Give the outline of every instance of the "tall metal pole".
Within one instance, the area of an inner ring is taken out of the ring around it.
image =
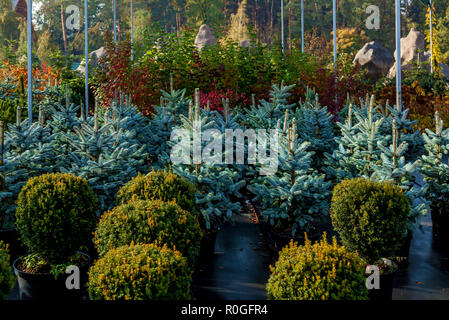
[[[32,91],[33,87],[32,80],[32,0],[28,0],[27,5],[27,56],[28,68],[27,66],[28,72],[28,120],[31,125],[32,121]]]
[[[301,40],[302,52],[303,54],[305,50],[303,49],[305,48],[304,41],[304,0],[301,0]]]
[[[134,46],[133,48],[134,40],[133,42],[134,34],[134,15],[133,0],[131,0],[131,9],[130,7],[131,13],[131,60],[134,61]]]
[[[335,89],[337,89],[337,15],[337,11],[336,0],[333,0],[333,38],[334,54],[333,52],[334,58],[334,64],[335,82]],[[335,100],[336,104],[338,101],[338,97],[336,92]]]
[[[284,53],[284,2],[285,1],[281,0],[281,30],[282,46],[282,53]]]
[[[430,49],[431,71],[432,75],[434,71],[433,50],[433,7],[432,0],[429,0],[430,10]]]
[[[117,19],[116,4],[116,0],[113,0],[113,30],[114,44],[118,43],[117,42],[117,34],[116,30],[117,26]]]
[[[88,1],[84,0],[84,4],[85,32],[85,107],[86,119],[88,118],[89,112],[89,63],[88,36]]]
[[[402,96],[401,89],[401,83],[402,85],[401,76],[401,41],[400,43],[401,37],[401,28],[400,17],[401,13],[400,0],[395,0],[395,16],[396,24],[395,22],[396,34],[396,103],[398,108],[402,108],[401,94]]]

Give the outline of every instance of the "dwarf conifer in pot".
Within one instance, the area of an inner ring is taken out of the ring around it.
[[[89,240],[96,221],[97,199],[86,180],[70,174],[54,173],[31,178],[23,188],[19,195],[16,213],[16,225],[22,241],[29,250],[29,255],[17,259],[14,264],[16,275],[18,275],[20,292],[23,299],[46,298],[66,293],[67,289],[64,284],[66,267],[74,265],[82,269],[87,267],[90,257],[77,251]]]
[[[436,130],[434,131],[427,129],[423,135],[425,142],[426,154],[422,156],[422,171],[425,181],[429,187],[426,197],[431,202],[431,210],[433,222],[433,231],[435,236],[439,237],[447,234],[449,227],[449,167],[447,157],[449,153],[449,128],[444,129],[444,124],[438,112],[435,113]]]

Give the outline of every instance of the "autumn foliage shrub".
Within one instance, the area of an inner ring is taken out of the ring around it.
[[[110,250],[91,267],[89,274],[88,290],[91,300],[185,300],[190,299],[191,270],[187,265],[186,258],[178,251],[170,249],[165,246],[161,247],[154,244],[132,244]]]
[[[283,248],[274,267],[270,267],[271,273],[267,286],[268,299],[277,300],[367,300],[368,294],[365,284],[365,263],[357,254],[337,244],[336,237],[330,245],[324,233],[323,239],[313,245],[308,238],[303,246],[299,246],[292,241],[289,245]]]
[[[159,77],[157,72],[153,71],[147,66],[152,64],[143,64],[131,61],[131,45],[129,41],[120,42],[115,46],[110,36],[107,36],[105,45],[106,55],[99,60],[100,66],[97,70],[96,75],[97,86],[96,91],[97,98],[101,101],[104,107],[108,107],[119,91],[131,96],[133,104],[139,106],[142,113],[146,115],[150,114],[152,110],[152,105],[156,103],[159,98],[160,91],[158,85]]]
[[[142,57],[137,57],[135,62],[131,61],[131,50],[129,42],[119,42],[116,49],[110,39],[106,45],[107,56],[101,60],[97,73],[98,86],[97,94],[107,106],[118,90],[131,95],[134,102],[144,114],[151,114],[152,106],[159,104],[160,90],[170,91],[170,76],[172,75],[175,88],[186,89],[187,95],[192,96],[197,87],[201,91],[201,105],[206,108],[208,100],[211,109],[220,111],[223,98],[229,98],[231,107],[249,107],[254,93],[256,102],[262,99],[268,99],[268,93],[273,83],[297,84],[290,99],[292,103],[302,100],[307,87],[315,88],[320,97],[321,104],[328,106],[330,111],[335,113],[345,104],[347,94],[364,96],[366,86],[363,75],[358,68],[353,66],[348,57],[339,59],[337,71],[338,84],[335,83],[335,76],[330,59],[330,55],[326,55],[326,63],[322,63],[321,58],[302,52],[297,48],[288,50],[283,54],[280,47],[255,44],[250,47],[241,47],[235,43],[227,42],[204,48],[200,53],[194,45],[195,33],[184,29],[179,35],[163,32],[147,35],[145,53]]]

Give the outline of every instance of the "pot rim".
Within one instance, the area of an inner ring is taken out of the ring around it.
[[[17,276],[29,278],[51,278],[48,280],[58,280],[60,279],[55,279],[54,275],[50,273],[29,273],[21,270],[16,267],[17,263],[24,257],[25,257],[31,254],[27,254],[17,258],[14,262],[13,265],[14,272]],[[91,264],[92,260],[89,254],[80,251],[76,251],[76,253],[79,253],[88,258],[88,261],[83,265],[78,268],[82,269],[86,268]]]

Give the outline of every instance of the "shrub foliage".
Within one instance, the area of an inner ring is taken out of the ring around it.
[[[367,300],[367,291],[365,284],[364,269],[365,263],[358,255],[337,244],[336,237],[331,244],[327,243],[325,234],[322,240],[312,245],[311,241],[307,239],[304,246],[299,246],[293,241],[280,252],[279,258],[274,267],[271,267],[271,274],[267,286],[268,298],[278,300]]]
[[[95,225],[97,205],[97,200],[86,180],[70,174],[56,173],[54,174],[47,174],[30,179],[19,194],[16,213],[16,224],[23,242],[33,254],[37,254],[42,258],[52,262],[58,262],[62,261],[74,253],[82,245],[86,243]]]
[[[140,174],[121,188],[117,195],[117,203],[123,204],[135,200],[154,200],[158,199],[164,201],[168,201],[175,200],[178,205],[183,209],[191,212],[195,212],[195,187],[187,181],[170,171],[164,170],[156,171],[154,170],[146,175]]]
[[[174,202],[169,203],[158,200],[140,200],[119,206],[104,214],[101,218],[95,233],[95,244],[101,256],[105,255],[111,248],[116,248],[123,245],[128,245],[132,242],[137,243],[151,243],[156,242],[160,244],[166,244],[170,247],[180,251],[188,260],[189,262],[193,262],[198,253],[202,234],[199,223],[196,216],[182,209]]]
[[[177,300],[190,299],[190,291],[191,273],[186,260],[180,252],[165,247],[159,247],[154,244],[133,244],[110,250],[106,255],[98,260],[89,272],[88,290],[91,299],[96,300]]]
[[[400,188],[389,183],[383,183],[359,178],[350,180],[345,180],[334,188],[331,206],[331,217],[333,226],[338,232],[344,245],[349,249],[357,252],[371,263],[383,258],[391,257],[397,252],[407,231],[407,219],[410,209],[409,201]]]
[[[12,289],[14,285],[15,281],[15,277],[13,276],[13,272],[10,263],[10,257],[8,251],[8,246],[4,244],[0,240],[0,300],[6,300],[7,296]]]

